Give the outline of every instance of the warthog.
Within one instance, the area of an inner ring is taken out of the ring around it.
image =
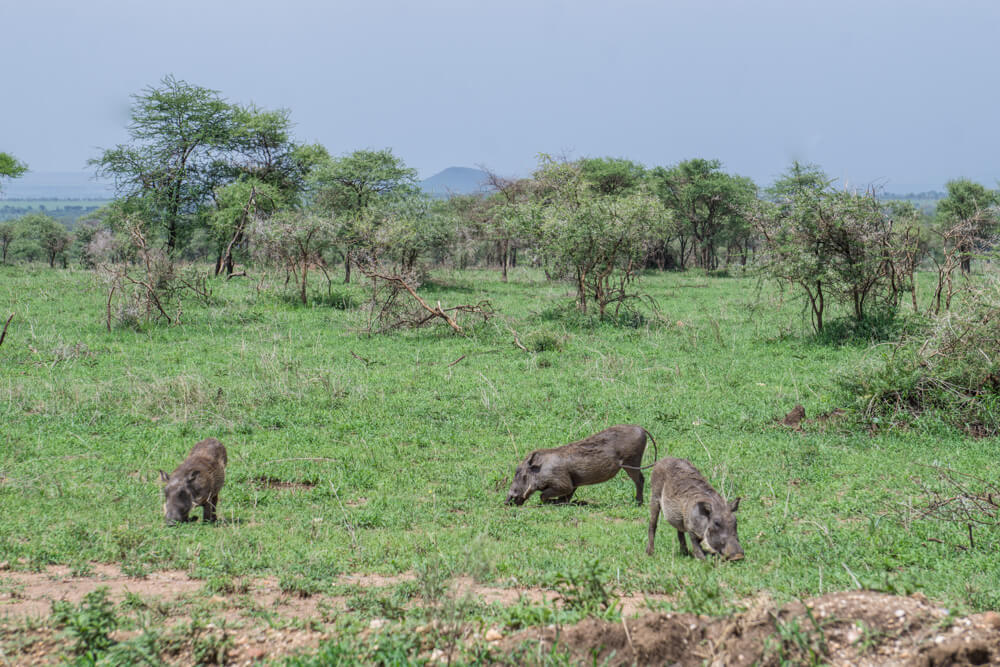
[[[220,441],[214,438],[208,438],[194,445],[189,455],[169,476],[163,470],[159,471],[161,479],[164,483],[164,514],[168,525],[191,520],[188,516],[193,507],[203,506],[203,521],[214,521],[219,492],[225,482],[225,467],[227,463],[227,451]]]
[[[637,504],[642,505],[644,478],[640,468],[648,433],[643,427],[635,425],[616,425],[584,439],[556,448],[534,450],[516,469],[515,475],[506,499],[506,504],[522,505],[534,491],[538,491],[543,502],[568,502],[578,486],[601,483],[610,479],[623,469],[635,484]]]
[[[655,463],[651,475],[651,493],[647,553],[652,556],[654,549],[654,538],[661,509],[671,525],[676,529],[682,555],[688,554],[684,533],[690,533],[693,552],[696,558],[705,559],[702,546],[731,560],[739,560],[745,557],[737,535],[737,521],[734,515],[740,503],[740,497],[727,504],[691,463],[683,459],[666,458]]]

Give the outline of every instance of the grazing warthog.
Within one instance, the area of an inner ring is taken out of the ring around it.
[[[742,560],[744,556],[737,534],[737,521],[734,515],[740,503],[740,497],[727,504],[691,463],[683,459],[666,458],[655,463],[651,475],[651,493],[647,553],[652,556],[654,549],[654,538],[661,509],[668,522],[676,529],[682,555],[688,554],[684,533],[691,533],[692,549],[696,558],[705,559],[702,546],[731,560]]]
[[[214,521],[219,492],[225,482],[225,467],[227,463],[227,451],[220,441],[214,438],[208,438],[194,445],[189,455],[169,476],[163,470],[159,471],[161,479],[164,483],[164,512],[167,525],[192,520],[188,516],[193,507],[203,506],[203,521]]]
[[[623,469],[635,484],[637,504],[642,505],[644,478],[640,468],[648,433],[643,427],[635,425],[617,425],[578,441],[556,448],[534,450],[516,469],[514,478],[506,499],[506,504],[522,505],[534,491],[538,491],[543,502],[568,502],[578,486],[601,483],[610,479]]]

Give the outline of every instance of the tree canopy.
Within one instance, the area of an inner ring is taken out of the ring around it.
[[[173,253],[187,241],[195,228],[204,225],[209,210],[215,203],[215,189],[243,178],[252,177],[277,189],[290,206],[304,187],[307,173],[326,153],[321,147],[296,145],[290,137],[291,122],[287,110],[269,111],[229,103],[216,91],[167,76],[155,87],[149,87],[134,96],[129,127],[130,141],[104,151],[101,156],[90,161],[99,175],[113,177],[117,196],[129,211],[163,228],[168,252]]]
[[[27,165],[8,153],[0,152],[0,189],[2,189],[2,178],[18,178],[25,173],[28,169]]]

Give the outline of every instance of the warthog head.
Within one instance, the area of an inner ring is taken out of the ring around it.
[[[194,495],[192,486],[199,473],[199,470],[192,470],[186,474],[176,474],[172,477],[167,475],[164,471],[160,470],[161,479],[164,483],[164,512],[166,523],[170,525],[189,521],[189,514],[194,504]]]
[[[532,492],[537,489],[537,483],[536,476],[541,472],[541,466],[535,463],[537,453],[533,453],[530,457],[518,465],[516,469],[513,481],[507,495],[505,503],[508,504],[523,505]]]
[[[721,555],[729,560],[740,560],[744,558],[744,553],[740,544],[737,531],[737,520],[734,514],[737,510],[741,499],[737,498],[728,504],[724,502],[698,502],[694,510],[693,532],[701,538],[701,544],[710,551]]]

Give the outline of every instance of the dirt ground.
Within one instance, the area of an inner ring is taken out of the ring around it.
[[[466,641],[486,643],[496,663],[535,664],[555,650],[568,652],[574,662],[614,665],[649,664],[708,665],[795,664],[819,662],[841,665],[1000,665],[1000,613],[988,612],[957,619],[919,594],[903,597],[868,591],[838,592],[778,607],[765,594],[742,604],[747,610],[725,618],[650,612],[645,600],[662,601],[663,597],[636,595],[621,597],[622,623],[589,619],[571,626],[532,628],[511,634],[500,628],[467,632]],[[62,600],[77,604],[98,587],[107,587],[111,601],[140,600],[145,609],[158,611],[161,626],[186,627],[188,640],[226,639],[221,656],[226,664],[246,665],[314,650],[331,635],[333,619],[347,606],[347,598],[327,595],[296,595],[283,592],[276,578],[238,579],[234,590],[209,594],[204,581],[190,579],[184,571],[154,572],[143,578],[127,577],[117,566],[94,564],[84,576],[74,576],[68,568],[54,567],[42,572],[13,571],[0,562],[0,665],[57,664],[68,657],[72,641],[62,632],[48,626],[53,601]],[[455,592],[506,605],[525,599],[535,602],[555,601],[555,593],[543,589],[489,587],[464,577],[455,581]],[[397,576],[344,575],[338,583],[364,589],[385,589],[415,578],[411,573]],[[172,664],[191,664],[193,647],[175,643],[173,652],[160,657]],[[373,636],[393,623],[375,618],[366,633]],[[120,641],[139,634],[137,630],[117,631],[111,637]],[[445,660],[443,655],[431,646],[424,658]],[[212,619],[192,630],[192,618]]]

